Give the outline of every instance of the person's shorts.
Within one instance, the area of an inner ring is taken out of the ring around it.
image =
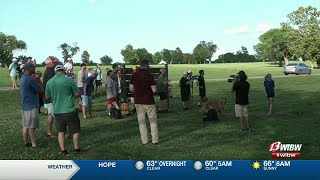
[[[17,76],[10,76],[12,81],[12,82],[17,80]]]
[[[21,111],[22,115],[22,124],[24,128],[38,128],[39,126],[39,109],[37,108],[35,108],[29,111],[23,111],[23,110]]]
[[[101,80],[95,80],[96,84],[96,87],[100,87],[101,85]]]
[[[78,115],[78,111],[73,111],[75,112],[59,114],[54,114],[55,118],[55,124],[58,132],[66,132],[68,129],[68,133],[73,134],[79,133],[80,131],[80,120]]]
[[[160,97],[160,100],[166,100],[167,98],[167,93],[165,92],[160,92],[158,93]]]
[[[112,105],[115,101],[116,103],[116,98],[114,96],[113,98],[107,99],[108,105]]]
[[[199,89],[199,96],[201,97],[205,97],[206,95],[206,90],[202,89]]]
[[[248,105],[243,105],[235,104],[235,111],[236,117],[248,117]]]
[[[275,97],[275,94],[274,93],[269,93],[267,94],[267,98],[273,97],[271,98]]]
[[[83,106],[90,107],[92,106],[92,96],[87,96],[81,95],[82,103]]]

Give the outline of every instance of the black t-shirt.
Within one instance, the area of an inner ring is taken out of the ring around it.
[[[47,82],[55,75],[55,72],[53,68],[46,68],[46,70],[44,71],[43,80],[44,90],[45,92]],[[46,101],[45,99],[45,103],[48,103],[50,102],[46,102]]]
[[[235,104],[244,105],[248,105],[249,103],[249,96],[248,98],[250,88],[250,84],[246,81],[239,81],[234,84],[233,89],[236,93],[236,100]]]
[[[190,84],[187,84],[188,80],[187,78],[182,77],[180,80],[180,85],[181,89],[180,87],[181,92],[186,92],[190,91]]]
[[[203,76],[199,76],[198,80],[199,86],[200,86],[204,87],[202,88],[199,87],[199,89],[205,90],[205,84],[204,77]]]

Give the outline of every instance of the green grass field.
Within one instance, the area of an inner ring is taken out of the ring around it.
[[[106,106],[105,97],[94,98],[93,113],[94,118],[85,120],[81,117],[81,147],[83,151],[80,156],[69,154],[68,159],[190,159],[194,160],[203,159],[271,159],[271,154],[268,150],[268,146],[273,142],[280,141],[284,143],[302,143],[301,159],[320,159],[320,145],[318,139],[320,135],[319,108],[319,76],[295,76],[291,78],[276,78],[276,96],[274,104],[275,114],[269,117],[266,116],[268,106],[263,90],[263,79],[250,80],[251,85],[250,100],[250,110],[249,115],[252,131],[245,133],[239,132],[239,120],[234,117],[234,95],[230,91],[231,84],[224,81],[207,83],[207,92],[210,99],[216,99],[224,95],[228,99],[225,111],[225,119],[217,123],[203,123],[200,110],[196,105],[198,91],[195,87],[193,109],[188,111],[182,111],[177,85],[172,86],[177,98],[170,100],[171,113],[158,115],[160,142],[157,146],[150,144],[142,147],[136,116],[127,117],[122,120],[113,120],[107,117],[105,112]],[[46,138],[46,116],[41,116],[40,127],[37,131],[37,139],[39,148],[35,150],[24,147],[22,139],[20,105],[20,97],[18,92],[8,91],[0,92],[0,125],[1,130],[0,139],[0,159],[61,159],[57,140]],[[269,71],[275,75],[278,69],[281,75],[281,69],[267,65],[239,64],[238,66],[216,65],[197,66],[191,67],[182,65],[169,69],[172,80],[178,78],[180,73],[185,69],[195,70],[203,67],[207,72],[206,78],[224,77],[241,69],[247,70],[249,76],[264,75]],[[72,151],[72,140],[67,140],[67,149]]]
[[[219,64],[215,64],[181,65],[169,65],[169,79],[175,81],[179,80],[182,76],[183,72],[191,69],[194,75],[198,75],[198,72],[201,68],[205,70],[205,76],[207,79],[222,78],[228,78],[230,75],[235,74],[240,70],[245,70],[249,77],[258,76],[264,76],[268,73],[271,73],[273,75],[283,75],[282,68],[271,62],[266,63],[241,63]],[[4,68],[0,68],[0,87],[11,87],[11,80],[8,74],[8,69]],[[102,66],[103,74],[105,78],[106,74],[105,68],[112,68],[109,66]],[[77,74],[80,68],[75,66],[74,73]],[[318,73],[319,75],[320,71],[318,69],[313,70],[313,74]],[[44,72],[44,67],[40,67],[36,69]],[[132,67],[129,64],[128,67]]]

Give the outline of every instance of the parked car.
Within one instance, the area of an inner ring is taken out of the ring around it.
[[[300,75],[301,74],[307,74],[311,75],[312,70],[311,69],[310,67],[303,63],[291,63],[287,65],[286,65],[283,70],[283,72],[285,75],[292,74]]]

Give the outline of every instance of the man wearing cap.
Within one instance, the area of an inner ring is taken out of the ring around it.
[[[66,70],[69,69],[73,69],[73,60],[70,58],[68,58],[67,61],[67,63],[65,63],[64,67]]]
[[[86,109],[88,109],[88,113],[89,115],[88,117],[92,117],[91,109],[92,105],[92,96],[94,81],[97,76],[97,72],[96,71],[92,71],[92,75],[87,78],[84,84],[81,94],[82,104],[82,108],[83,116],[86,120],[87,116],[86,113]]]
[[[236,117],[240,118],[240,130],[241,132],[250,131],[249,125],[248,114],[249,96],[248,98],[250,88],[250,84],[245,80],[247,80],[247,76],[244,71],[241,71],[238,73],[239,77],[239,81],[233,83],[232,91],[237,93],[236,94],[235,111]]]
[[[17,67],[18,69],[17,60],[18,59],[14,58],[13,57],[12,62],[9,66],[9,70],[8,70],[10,77],[12,81],[12,89],[14,90],[18,90],[17,81]]]
[[[149,61],[144,59],[140,60],[140,68],[136,72],[132,74],[129,87],[129,90],[134,93],[134,101],[137,112],[137,116],[139,125],[139,128],[141,136],[142,144],[148,144],[148,132],[146,124],[146,113],[149,120],[151,129],[152,141],[153,144],[158,144],[159,134],[158,136],[157,115],[155,101],[153,96],[156,91],[156,83],[153,76],[149,71]]]
[[[22,103],[22,117],[23,133],[23,137],[26,148],[31,146],[34,148],[38,147],[37,146],[36,139],[36,130],[39,126],[39,112],[38,110],[39,106],[39,102],[38,93],[43,92],[43,89],[41,85],[37,83],[36,79],[32,77],[32,73],[33,75],[35,73],[35,69],[33,64],[31,63],[26,63],[24,66],[24,74],[21,78],[20,82],[20,86],[21,90],[20,91]],[[31,143],[28,142],[28,136],[30,137]]]
[[[74,146],[74,152],[78,154],[80,151],[80,121],[77,110],[75,106],[74,101],[75,96],[80,96],[79,90],[76,84],[72,79],[65,77],[65,71],[63,65],[57,65],[54,70],[56,74],[53,78],[48,81],[45,94],[47,101],[51,101],[53,106],[53,113],[55,118],[55,122],[58,133],[58,140],[62,154],[67,156],[68,152],[65,148],[65,133],[68,129],[68,133],[72,134]]]
[[[189,110],[190,108],[190,102],[189,104],[191,96],[190,90],[191,84],[193,81],[192,79],[188,79],[188,74],[189,73],[185,72],[184,71],[183,76],[180,80],[179,84],[181,97],[183,108],[183,110]]]
[[[44,91],[46,91],[46,85],[49,80],[55,75],[54,67],[55,67],[58,61],[57,59],[51,56],[49,56],[45,61],[46,67],[45,65],[45,70],[43,75],[43,79]],[[47,107],[48,113],[48,128],[47,133],[48,137],[52,137],[53,133],[52,128],[53,130],[53,124],[54,118],[52,112],[53,111],[52,102],[45,99],[44,100],[45,106]]]
[[[199,73],[199,77],[197,83],[197,84],[199,88],[199,101],[198,106],[202,106],[202,102],[203,103],[206,96],[206,89],[204,77],[204,70],[200,70]]]
[[[79,89],[80,93],[81,92],[83,91],[83,87],[88,75],[87,74],[86,65],[87,64],[83,63],[80,65],[80,69],[77,76],[78,76],[77,79],[77,85]],[[80,112],[82,109],[82,101],[80,96],[79,107]]]

